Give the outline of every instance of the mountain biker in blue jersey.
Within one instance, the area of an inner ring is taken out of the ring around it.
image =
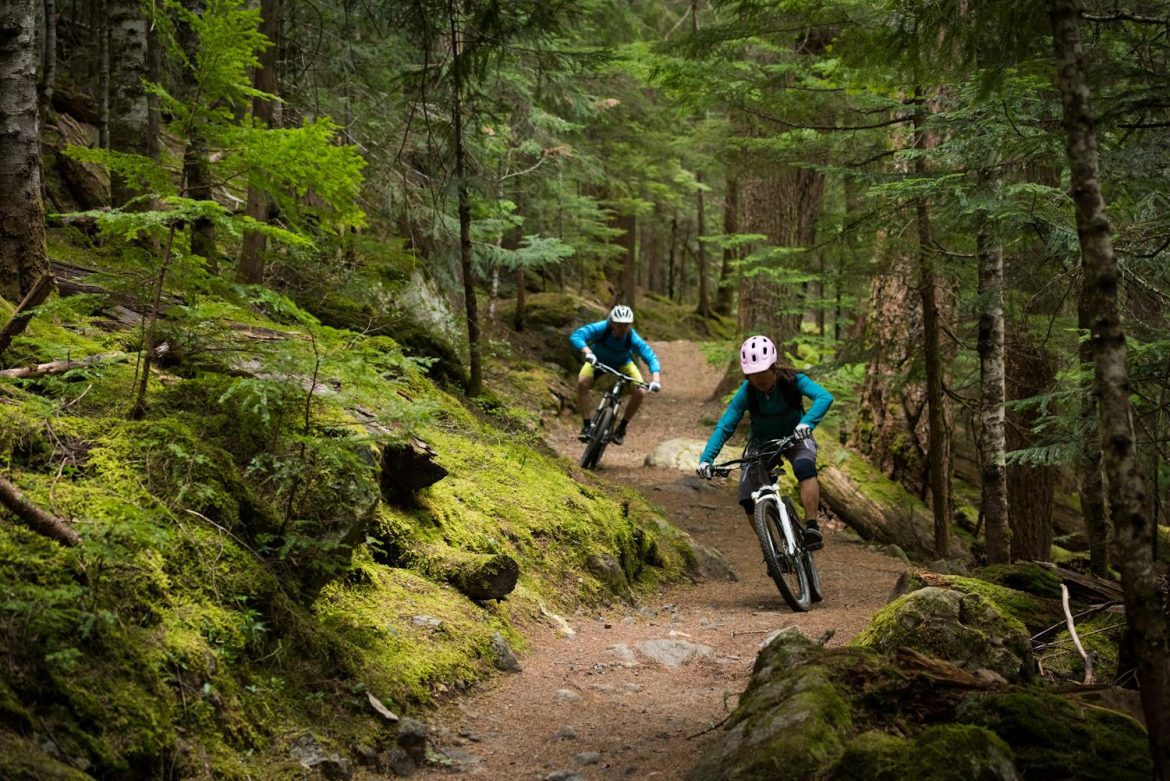
[[[707,480],[713,476],[713,462],[746,413],[750,415],[749,451],[765,441],[796,435],[798,441],[776,457],[788,460],[799,485],[800,497],[805,518],[804,543],[809,550],[818,550],[823,543],[817,519],[820,496],[816,464],[817,445],[811,433],[833,403],[833,396],[806,376],[778,363],[776,346],[768,337],[756,335],[749,338],[741,345],[740,363],[745,379],[716,425],[700,457],[697,474]],[[754,506],[751,494],[767,482],[767,475],[756,469],[742,469],[738,500],[751,518]],[[803,397],[811,398],[812,404],[808,411],[803,410]]]
[[[599,362],[616,369],[640,383],[643,379],[634,360],[634,352],[643,359],[652,375],[649,390],[656,393],[661,390],[660,363],[652,349],[633,328],[634,314],[629,306],[618,304],[611,311],[606,319],[581,326],[569,337],[573,347],[582,353],[585,362],[578,375],[578,405],[585,422],[578,438],[583,441],[588,440],[592,423],[590,414],[589,393],[594,381],[594,365]],[[646,390],[634,385],[634,390],[618,427],[610,437],[610,442],[620,446],[623,442],[629,421],[633,418],[640,406]]]

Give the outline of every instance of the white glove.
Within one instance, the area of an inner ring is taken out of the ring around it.
[[[797,440],[802,440],[808,438],[812,433],[812,428],[808,425],[804,423],[800,423],[795,428],[793,434]]]
[[[590,352],[586,353],[584,357],[586,362],[595,367],[598,362],[597,356],[594,353]]]
[[[656,381],[651,381],[648,388],[650,392],[656,393],[661,391],[661,383]]]
[[[704,461],[699,464],[696,470],[699,477],[709,480],[714,476],[714,470],[713,465],[709,462]]]

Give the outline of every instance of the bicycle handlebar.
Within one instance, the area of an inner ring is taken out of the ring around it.
[[[782,452],[799,440],[794,434],[786,437],[765,441],[752,451],[748,456],[723,462],[712,466],[714,474],[720,476],[728,476],[733,468],[760,461],[768,461],[777,454]]]
[[[600,362],[593,364],[595,370],[599,369],[603,372],[612,374],[625,381],[648,390],[651,384],[644,382],[640,382],[632,378],[619,370]]]

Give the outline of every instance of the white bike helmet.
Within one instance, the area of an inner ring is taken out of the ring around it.
[[[766,336],[758,335],[750,337],[742,344],[740,365],[744,374],[753,374],[761,372],[773,366],[777,360],[777,350],[773,342]]]
[[[634,323],[634,315],[633,310],[628,306],[619,304],[614,306],[609,315],[609,320],[614,323]]]

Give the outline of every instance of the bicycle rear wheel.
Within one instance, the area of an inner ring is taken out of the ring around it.
[[[580,462],[581,467],[591,469],[596,467],[608,443],[609,432],[613,424],[614,410],[610,407],[606,407],[594,421],[590,436]]]
[[[801,548],[800,558],[803,560],[808,577],[808,583],[812,603],[823,601],[823,594],[820,577],[814,558],[814,552]],[[789,497],[784,496],[782,500],[787,511],[794,524],[797,517],[795,506]]]
[[[755,505],[754,526],[762,548],[768,572],[788,606],[795,612],[804,612],[809,609],[813,599],[803,555],[790,556],[786,551],[785,540],[776,503],[772,501],[763,501]]]

